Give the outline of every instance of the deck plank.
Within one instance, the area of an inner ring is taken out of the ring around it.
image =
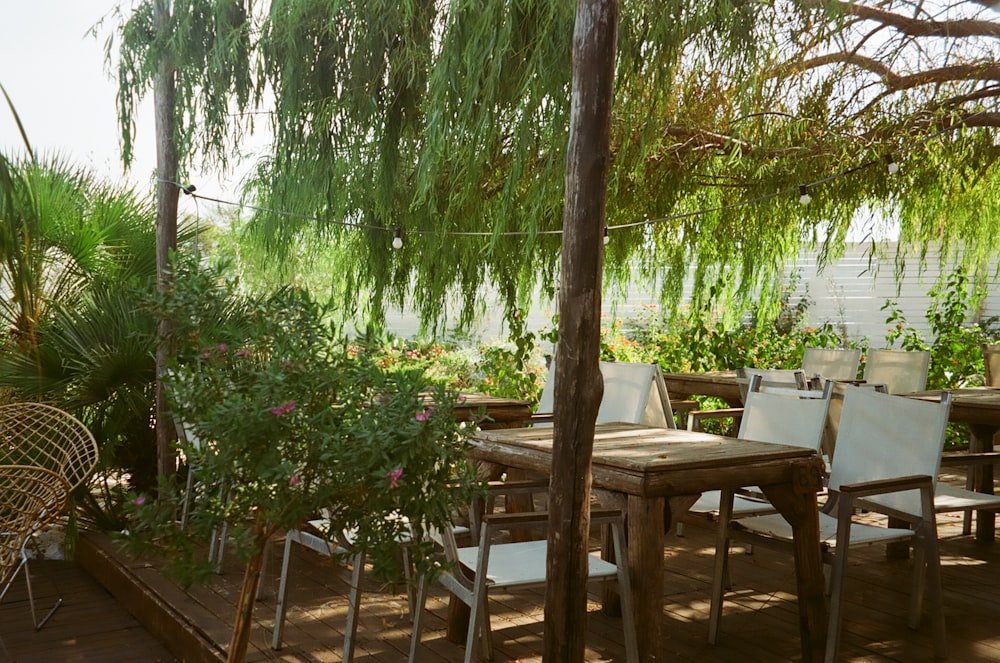
[[[666,658],[719,663],[736,660],[783,663],[801,660],[791,556],[763,548],[745,556],[738,547],[730,557],[735,589],[727,595],[718,646],[706,644],[714,532],[707,522],[690,517],[684,538],[668,533],[665,554],[666,589],[662,649]],[[31,628],[23,585],[18,582],[0,605],[0,633],[17,662],[77,661],[94,662],[193,660],[187,656],[176,657],[76,562],[42,562],[38,572],[53,572],[67,600],[41,633]],[[256,614],[247,661],[325,662],[341,660],[349,570],[296,545],[284,648],[276,653],[269,648],[274,614],[274,593],[281,546],[274,546]],[[917,663],[933,661],[930,632],[905,627],[912,568],[910,560],[886,561],[883,551],[875,547],[851,552],[842,652],[842,661]],[[1000,543],[982,544],[960,534],[960,515],[940,517],[942,567],[950,660],[983,663],[1000,661]],[[234,559],[210,585],[183,592],[147,563],[137,563],[116,552],[115,557],[144,588],[127,596],[155,591],[181,615],[194,622],[188,630],[210,641],[217,654],[226,647],[241,575]],[[396,663],[405,659],[411,630],[404,591],[385,592],[371,578],[365,578],[356,659],[360,663]],[[496,661],[540,662],[543,592],[534,591],[497,596],[492,608]],[[420,655],[423,661],[461,661],[464,648],[445,639],[447,604],[444,593],[436,588],[430,594]],[[601,614],[595,590],[588,612],[587,662],[624,660],[620,619]],[[43,592],[47,584],[40,577],[37,590]]]

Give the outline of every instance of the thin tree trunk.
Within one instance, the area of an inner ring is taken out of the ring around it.
[[[574,35],[571,128],[566,164],[565,197],[559,314],[559,340],[555,364],[554,443],[549,500],[548,573],[545,606],[544,660],[551,663],[582,663],[586,638],[587,552],[591,466],[595,422],[604,389],[599,366],[600,314],[607,177],[618,14],[618,0],[578,0]]]
[[[245,659],[253,622],[253,615],[268,536],[266,532],[263,518],[258,516],[255,522],[254,537],[254,551],[247,563],[245,569],[244,578],[237,604],[237,610],[228,650],[227,663],[242,663]]]
[[[175,139],[176,68],[168,52],[161,56],[154,86],[154,96],[157,166],[157,215],[156,224],[157,288],[165,290],[170,284],[169,255],[177,246],[177,220],[179,191],[175,184],[178,170],[178,157]],[[157,377],[155,409],[157,467],[159,475],[171,475],[175,470],[176,459],[173,444],[176,433],[167,414],[167,401],[163,383],[159,379],[165,369],[167,360],[172,356],[171,330],[167,320],[161,320],[158,325],[156,356],[156,373]],[[162,34],[170,30],[171,0],[158,0],[155,5],[155,22],[157,33]]]

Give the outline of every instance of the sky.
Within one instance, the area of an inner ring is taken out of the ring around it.
[[[119,0],[0,0],[0,80],[20,117],[33,148],[40,157],[56,155],[74,165],[88,167],[97,175],[112,180],[124,178],[141,192],[152,191],[155,181],[155,137],[152,94],[142,103],[136,127],[135,161],[128,174],[123,174],[116,105],[117,84],[109,75],[104,59],[105,41],[119,21],[113,12]],[[0,152],[6,155],[24,155],[24,146],[12,114],[0,94]],[[200,193],[235,201],[236,175],[224,176],[193,174],[188,180],[196,182]],[[88,32],[103,19],[97,38]],[[128,0],[120,0],[126,10],[132,5]]]

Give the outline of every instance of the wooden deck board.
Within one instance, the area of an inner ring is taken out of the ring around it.
[[[745,556],[738,547],[730,557],[735,589],[728,593],[717,646],[706,644],[714,530],[705,521],[689,517],[685,538],[668,535],[662,651],[667,659],[720,663],[736,660],[782,663],[801,660],[791,556],[763,548]],[[23,583],[17,583],[0,605],[0,634],[18,663],[77,661],[93,662],[194,660],[175,656],[119,603],[74,561],[37,563],[40,603],[49,597],[43,573],[54,573],[66,603],[39,633],[31,629]],[[279,546],[275,546],[264,582],[264,594],[258,606],[247,661],[340,662],[346,607],[348,570],[296,546],[283,650],[270,650]],[[930,633],[906,628],[912,566],[909,560],[885,561],[884,551],[874,547],[852,552],[842,650],[842,661],[917,663],[933,661]],[[950,661],[1000,663],[1000,543],[984,544],[960,533],[960,515],[940,516],[941,547]],[[126,594],[158,593],[178,613],[196,622],[186,630],[212,640],[215,651],[225,648],[241,574],[235,561],[227,560],[225,572],[208,586],[183,592],[148,565],[119,557],[114,557],[144,589]],[[409,644],[410,628],[405,592],[388,593],[366,577],[363,593],[356,659],[359,663],[396,663],[405,659]],[[498,595],[492,606],[495,661],[540,662],[543,608],[541,591]],[[420,651],[421,661],[461,661],[464,647],[445,640],[446,597],[437,587],[431,592]],[[595,601],[588,608],[587,662],[622,661],[624,652],[620,619],[603,615]]]

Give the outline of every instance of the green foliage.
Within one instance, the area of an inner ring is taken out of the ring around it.
[[[637,316],[625,322],[618,320],[602,332],[602,359],[622,361],[657,361],[666,372],[730,370],[740,367],[778,368],[800,366],[805,346],[836,347],[845,343],[829,322],[816,327],[805,327],[802,322],[810,304],[808,297],[790,303],[790,289],[785,289],[779,313],[775,320],[769,322],[754,309],[744,322],[729,328],[706,310],[688,310],[678,314],[661,311],[657,306],[648,306]]]
[[[0,291],[6,294],[0,298],[0,386],[6,398],[50,401],[78,416],[94,434],[101,452],[97,496],[80,489],[73,497],[83,506],[83,518],[106,525],[121,524],[120,484],[124,482],[142,490],[156,486],[155,446],[150,421],[154,372],[152,356],[156,325],[146,309],[155,272],[155,232],[151,202],[129,189],[100,182],[86,169],[74,167],[57,158],[10,160],[0,154]]]
[[[931,300],[926,313],[931,339],[925,339],[920,331],[909,325],[896,303],[888,301],[881,309],[888,311],[887,324],[891,325],[885,339],[889,348],[898,342],[903,350],[930,350],[931,356],[927,384],[927,389],[949,389],[984,384],[984,361],[981,347],[982,343],[993,343],[1000,335],[1000,325],[996,319],[988,319],[982,324],[969,322],[970,313],[985,295],[985,291],[970,280],[964,269],[958,269],[929,291]],[[964,426],[950,424],[946,445],[953,448],[967,443],[968,434]]]
[[[400,365],[423,368],[429,376],[442,381],[454,390],[537,402],[544,382],[544,368],[534,346],[534,334],[529,334],[519,347],[513,343],[488,342],[475,344],[444,343],[390,338],[372,344],[373,359],[383,366],[390,367]]]
[[[246,558],[259,554],[268,536],[299,526],[322,511],[331,519],[331,533],[352,529],[356,548],[366,552],[381,577],[395,580],[398,541],[412,523],[440,527],[469,499],[479,483],[464,458],[463,428],[451,413],[458,394],[429,378],[418,365],[385,363],[363,343],[350,345],[326,320],[326,310],[301,290],[285,289],[264,297],[243,298],[222,277],[221,269],[202,270],[190,261],[175,262],[176,281],[160,303],[161,312],[173,323],[181,343],[177,362],[165,377],[174,413],[195,436],[180,448],[203,487],[184,531],[173,517],[182,496],[168,485],[166,495],[155,503],[137,495],[127,540],[138,549],[153,542],[184,581],[193,581],[204,572],[204,553],[197,554],[197,542],[207,542],[212,530],[228,522],[237,548]],[[421,570],[429,570],[430,543],[415,545],[413,553]],[[228,487],[220,497],[219,484]]]

